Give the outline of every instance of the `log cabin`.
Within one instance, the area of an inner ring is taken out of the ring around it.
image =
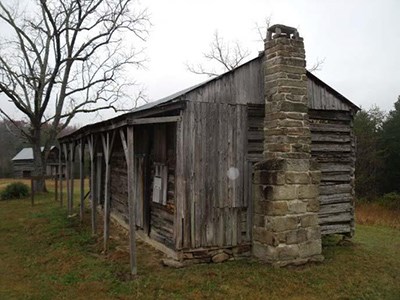
[[[76,147],[82,155],[85,147],[89,148],[91,176],[92,231],[97,232],[96,209],[101,208],[104,214],[104,243],[107,250],[109,216],[130,229],[131,264],[135,265],[134,248],[135,234],[175,259],[184,262],[208,262],[240,256],[254,256],[280,266],[321,260],[321,235],[339,234],[351,237],[354,232],[354,188],[355,142],[352,119],[359,108],[344,96],[305,69],[305,54],[303,41],[296,29],[282,25],[274,25],[268,29],[265,50],[257,57],[229,72],[155,102],[148,103],[127,113],[108,120],[85,126],[74,132],[59,138],[68,163],[74,160]]]

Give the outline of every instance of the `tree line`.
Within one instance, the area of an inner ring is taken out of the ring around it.
[[[377,106],[374,106],[367,110],[363,109],[357,113],[354,122],[354,129],[357,141],[356,156],[356,180],[355,184],[356,196],[359,198],[374,199],[384,194],[393,192],[400,193],[400,95],[394,105],[394,109],[386,113]]]
[[[29,122],[21,120],[17,121],[10,121],[5,119],[1,120],[0,118],[0,178],[9,178],[13,177],[13,172],[12,159],[18,152],[24,148],[32,146],[27,142],[26,137],[21,134],[21,130],[29,130],[30,126]],[[74,126],[67,126],[62,130],[62,134],[74,131],[78,128]],[[43,129],[42,143],[47,137],[49,130],[48,126],[44,126]]]

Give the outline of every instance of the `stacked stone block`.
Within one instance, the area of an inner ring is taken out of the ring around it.
[[[290,264],[301,264],[311,261],[319,261],[324,258],[321,255],[321,236],[318,224],[318,217],[319,203],[318,198],[321,173],[315,163],[311,159],[310,149],[311,139],[308,116],[307,83],[305,64],[305,54],[303,40],[294,28],[279,25],[275,25],[269,28],[265,48],[264,72],[265,76],[265,124],[264,161],[256,164],[253,176],[254,215],[253,242],[253,255],[279,266],[284,266]]]

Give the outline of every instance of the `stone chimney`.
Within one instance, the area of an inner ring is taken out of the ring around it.
[[[254,214],[253,219],[253,255],[278,266],[283,266],[291,264],[302,264],[311,261],[320,261],[324,259],[321,253],[321,235],[318,223],[320,171],[311,159],[310,149],[311,141],[308,112],[306,67],[304,44],[296,29],[282,25],[274,25],[268,29],[265,43],[264,66],[265,112],[264,135],[264,160],[255,165],[253,179]]]

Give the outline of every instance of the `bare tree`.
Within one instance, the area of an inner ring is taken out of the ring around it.
[[[203,53],[203,57],[208,62],[204,63],[192,64],[186,63],[187,70],[195,74],[202,75],[206,75],[210,77],[214,77],[220,75],[220,74],[234,69],[246,61],[250,54],[249,50],[242,47],[238,41],[230,41],[226,42],[218,33],[218,31],[215,31],[212,42],[210,44],[208,52]],[[255,22],[255,30],[258,36],[257,41],[264,43],[266,30],[271,26],[272,15],[270,15],[264,19],[263,24]],[[312,72],[320,71],[325,61],[325,57],[324,59],[318,59],[308,71]]]
[[[219,36],[218,31],[215,31],[212,42],[210,44],[210,48],[208,52],[203,53],[204,58],[209,62],[213,63],[217,62],[218,68],[216,69],[213,67],[206,67],[202,64],[192,65],[187,63],[186,66],[189,71],[195,74],[203,75],[207,75],[211,77],[217,76],[223,72],[229,71],[234,69],[244,62],[249,55],[249,51],[241,46],[238,41],[232,41],[226,42],[223,38]],[[220,72],[216,71],[219,70]]]
[[[88,113],[107,109],[120,110],[119,101],[126,96],[126,92],[131,84],[126,75],[128,65],[140,66],[143,61],[139,45],[147,38],[148,20],[147,11],[138,7],[133,0],[29,0],[29,11],[18,12],[16,7],[10,7],[0,0],[0,25],[9,29],[9,38],[2,37],[0,43],[0,92],[22,112],[30,124],[29,130],[19,128],[33,149],[36,175],[44,178],[46,162],[50,147],[54,142],[59,132],[68,125],[73,117],[80,113]],[[0,113],[13,123],[12,115],[1,107]],[[43,178],[36,186],[39,191],[46,190]],[[42,144],[44,127],[49,129]],[[44,145],[44,151],[40,150]]]

